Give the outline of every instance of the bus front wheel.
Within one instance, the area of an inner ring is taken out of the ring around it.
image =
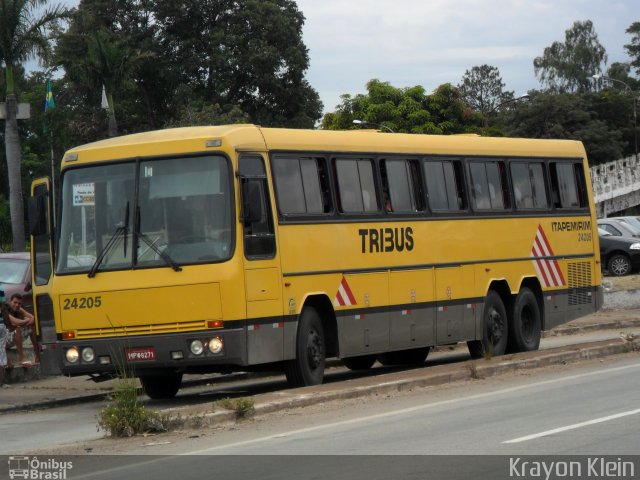
[[[538,350],[541,337],[541,326],[542,322],[540,308],[534,293],[529,288],[523,287],[520,291],[515,299],[513,313],[510,326],[510,340],[513,346],[512,351],[519,352]]]
[[[504,305],[501,298],[497,292],[490,290],[486,297],[484,302],[482,330],[482,339],[467,342],[468,347],[472,358],[477,358],[497,356],[503,355],[506,350],[508,338],[508,319]]]
[[[305,307],[301,315],[299,320],[296,344],[296,358],[285,363],[285,374],[288,382],[291,387],[297,387],[322,384],[324,375],[326,352],[324,330],[319,314],[314,307]]]
[[[182,374],[178,374],[176,375],[150,376],[141,376],[140,379],[143,389],[146,395],[153,399],[167,399],[175,397],[175,396],[180,388],[182,380]]]

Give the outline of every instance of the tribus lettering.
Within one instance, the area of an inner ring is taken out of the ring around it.
[[[410,251],[414,248],[413,231],[411,227],[397,227],[395,228],[365,229],[358,230],[361,237],[361,243],[362,253],[370,253],[391,252],[396,251],[401,252],[405,250]]]

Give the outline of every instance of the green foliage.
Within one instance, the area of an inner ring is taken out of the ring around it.
[[[167,419],[158,413],[147,410],[138,398],[138,390],[135,378],[126,377],[119,380],[112,395],[110,404],[102,409],[98,417],[98,426],[114,437],[129,437],[141,433],[166,431]]]
[[[226,409],[235,411],[236,415],[236,418],[241,419],[246,418],[252,415],[255,411],[254,399],[246,398],[233,399],[227,398],[222,399],[217,402],[221,407]]]
[[[583,95],[531,92],[531,101],[521,104],[517,111],[505,113],[502,119],[507,135],[528,138],[578,139],[584,143],[591,163],[596,164],[620,158],[624,155],[626,145],[619,129],[601,117],[606,113],[614,114],[611,105],[604,107],[605,98],[598,94]],[[629,118],[618,114],[618,121],[629,122]]]
[[[482,114],[484,118],[488,121],[488,117],[500,104],[508,101],[514,98],[513,92],[504,92],[505,85],[500,75],[499,69],[485,64],[480,66],[475,66],[470,70],[466,71],[458,88],[459,88],[464,102],[473,110]]]
[[[583,22],[578,21],[574,22],[573,27],[565,31],[565,43],[555,42],[544,50],[543,55],[534,59],[533,63],[535,72],[542,84],[546,84],[549,89],[558,92],[589,92],[592,87],[592,76],[601,73],[601,65],[607,61],[606,49],[600,44],[592,22],[588,20]]]
[[[458,89],[449,84],[442,85],[435,90],[432,95],[427,95],[423,87],[396,88],[386,82],[374,79],[367,83],[367,94],[360,94],[353,97],[347,94],[341,96],[342,103],[337,106],[337,111],[324,115],[322,128],[334,130],[360,128],[353,124],[353,120],[360,120],[373,126],[378,126],[398,132],[421,134],[429,133],[436,134],[466,133],[478,131],[480,118],[471,114],[463,103]]]
[[[632,40],[629,44],[625,44],[624,47],[628,54],[631,58],[631,64],[636,70],[636,74],[640,76],[640,22],[635,22],[625,31],[632,36]]]

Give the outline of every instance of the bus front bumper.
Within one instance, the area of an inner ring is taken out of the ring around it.
[[[188,372],[223,372],[247,365],[246,335],[244,328],[236,329],[214,330],[163,335],[122,337],[105,339],[96,338],[58,341],[56,350],[57,362],[60,366],[62,374],[70,376],[112,374],[138,376],[161,371]]]

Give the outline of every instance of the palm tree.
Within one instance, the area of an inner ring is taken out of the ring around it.
[[[14,86],[14,68],[33,57],[46,58],[49,50],[49,42],[48,31],[67,15],[67,10],[58,4],[52,8],[45,8],[47,0],[0,0],[0,59],[5,66],[6,92],[5,146],[9,186],[9,195],[13,245],[13,250],[20,251],[25,249],[24,209],[22,196],[21,161],[21,146],[16,116],[17,114],[18,102]]]

